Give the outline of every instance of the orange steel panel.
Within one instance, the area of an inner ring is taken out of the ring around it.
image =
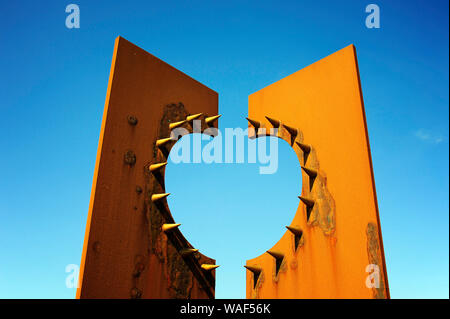
[[[297,153],[300,163],[307,169],[302,171],[303,183],[301,192],[306,201],[300,201],[296,214],[290,226],[302,231],[301,237],[288,230],[270,250],[277,258],[267,253],[247,261],[246,266],[261,268],[261,272],[246,271],[247,288],[246,293],[247,298],[389,298],[389,293],[372,164],[355,48],[351,45],[253,94],[249,96],[249,118],[261,122],[261,128],[269,129],[274,126],[264,116],[268,116],[289,126],[280,126],[278,136],[289,142]],[[380,269],[380,288],[366,288],[366,279],[369,274],[366,270],[368,264],[376,264]],[[311,145],[310,152],[304,145]],[[307,206],[313,207],[309,212]],[[314,170],[317,174],[314,180]]]
[[[162,223],[175,223],[164,199],[152,203],[151,195],[164,192],[164,172],[157,176],[148,170],[149,164],[167,161],[170,144],[165,153],[155,145],[156,140],[170,136],[169,123],[183,120],[190,114],[203,113],[202,122],[204,127],[204,116],[216,116],[218,109],[218,97],[217,93],[122,38],[118,36],[115,45],[99,142],[88,216],[80,272],[80,287],[77,291],[77,298],[214,298],[214,270],[206,271],[201,268],[202,263],[215,264],[214,260],[197,253],[182,257],[180,250],[191,247],[178,229],[165,233],[161,229]]]

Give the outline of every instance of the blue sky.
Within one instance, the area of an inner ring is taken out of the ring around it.
[[[371,145],[391,294],[392,298],[448,298],[449,294],[449,199],[448,195],[449,67],[448,1],[189,1],[126,1],[120,2],[98,1],[74,1],[81,9],[81,29],[69,29],[65,27],[67,1],[0,1],[0,147],[2,151],[0,158],[0,298],[74,298],[75,291],[65,287],[65,265],[79,264],[81,253],[101,121],[115,36],[120,35],[220,93],[220,127],[246,127],[247,101],[248,95],[352,43],[357,49]],[[172,194],[168,204],[183,224],[183,232],[195,245],[222,265],[217,272],[217,297],[245,297],[243,264],[272,246],[284,231],[284,225],[289,224],[298,202],[297,197],[301,184],[297,158],[288,146],[280,142],[280,169],[275,175],[259,175],[256,164],[217,165],[169,164],[167,168],[167,188]],[[365,6],[374,2],[381,8],[381,29],[365,28]],[[206,199],[200,203],[193,199],[202,195]]]

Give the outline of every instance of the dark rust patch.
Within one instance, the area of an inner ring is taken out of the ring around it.
[[[321,171],[316,178],[315,187],[312,192],[316,202],[315,207],[314,224],[316,224],[321,228],[325,235],[332,235],[335,229],[335,202],[328,189],[326,184],[327,180],[325,174]]]
[[[191,296],[191,292],[193,284],[193,275],[189,268],[181,256],[175,248],[171,245],[167,245],[167,266],[169,285],[169,290],[172,298],[181,299],[189,299]]]
[[[151,200],[151,195],[166,192],[164,182],[164,174],[157,175],[150,172],[147,168],[150,163],[157,163],[166,162],[171,148],[176,141],[175,140],[164,149],[160,149],[154,144],[152,151],[153,157],[150,162],[144,166],[143,171],[145,182],[143,193],[145,198],[144,210],[149,231],[148,234],[148,250],[150,254],[154,255],[163,266],[165,279],[167,280],[168,292],[171,298],[186,299],[191,298],[194,280],[198,280],[201,286],[212,299],[214,296],[214,284],[215,280],[213,276],[210,272],[202,272],[199,267],[203,263],[216,263],[212,259],[196,254],[186,258],[183,258],[180,253],[182,249],[191,247],[178,229],[166,234],[161,230],[163,223],[176,223],[172,215],[165,199],[154,203]],[[170,133],[169,124],[174,122],[183,121],[189,114],[181,102],[177,104],[172,103],[165,106],[163,114],[158,131],[158,139],[170,137]],[[182,126],[191,134],[192,128],[186,123]],[[136,274],[140,272],[136,268],[133,274],[136,279]]]

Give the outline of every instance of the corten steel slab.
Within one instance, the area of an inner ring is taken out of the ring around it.
[[[114,52],[102,123],[80,270],[80,284],[76,298],[214,298],[215,271],[202,269],[201,264],[215,264],[215,261],[197,252],[182,255],[183,249],[192,247],[177,228],[165,233],[161,228],[164,223],[170,224],[175,222],[168,209],[166,198],[152,201],[152,195],[164,192],[164,167],[151,171],[148,165],[166,162],[168,153],[174,141],[156,147],[157,139],[168,138],[170,134],[169,124],[185,120],[188,115],[201,113],[202,127],[206,126],[203,118],[216,115],[218,110],[218,97],[217,93],[122,38],[118,37],[115,42]],[[192,131],[192,123],[189,121],[180,125]]]
[[[246,297],[251,298],[389,298],[389,293],[370,149],[355,48],[351,45],[255,93],[249,96],[249,118],[260,122],[260,127],[268,130],[280,123],[278,135],[292,145],[302,166],[303,181],[299,206],[290,227],[270,251],[248,261]],[[366,288],[367,275],[366,268],[369,264],[376,264],[380,270],[380,288]],[[272,118],[270,122],[265,116]]]

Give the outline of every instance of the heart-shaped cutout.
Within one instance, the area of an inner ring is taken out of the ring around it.
[[[188,241],[203,254],[215,259],[221,267],[216,271],[216,298],[245,298],[245,263],[247,259],[256,257],[272,247],[286,231],[285,225],[290,225],[299,204],[298,197],[302,188],[302,178],[299,160],[295,152],[287,142],[276,137],[258,137],[258,141],[267,146],[267,153],[276,151],[269,148],[271,138],[277,140],[277,170],[272,174],[260,174],[259,168],[268,164],[250,163],[246,155],[244,163],[175,163],[170,160],[179,143],[191,144],[190,154],[192,159],[194,139],[199,138],[201,134],[190,134],[181,138],[171,151],[168,163],[165,170],[165,181],[166,191],[171,193],[167,200],[171,212],[177,222],[182,224],[180,229]],[[248,143],[255,143],[256,140],[245,138],[245,152],[249,150]],[[203,136],[202,149],[212,140],[208,137]],[[223,158],[226,150],[223,142]]]

